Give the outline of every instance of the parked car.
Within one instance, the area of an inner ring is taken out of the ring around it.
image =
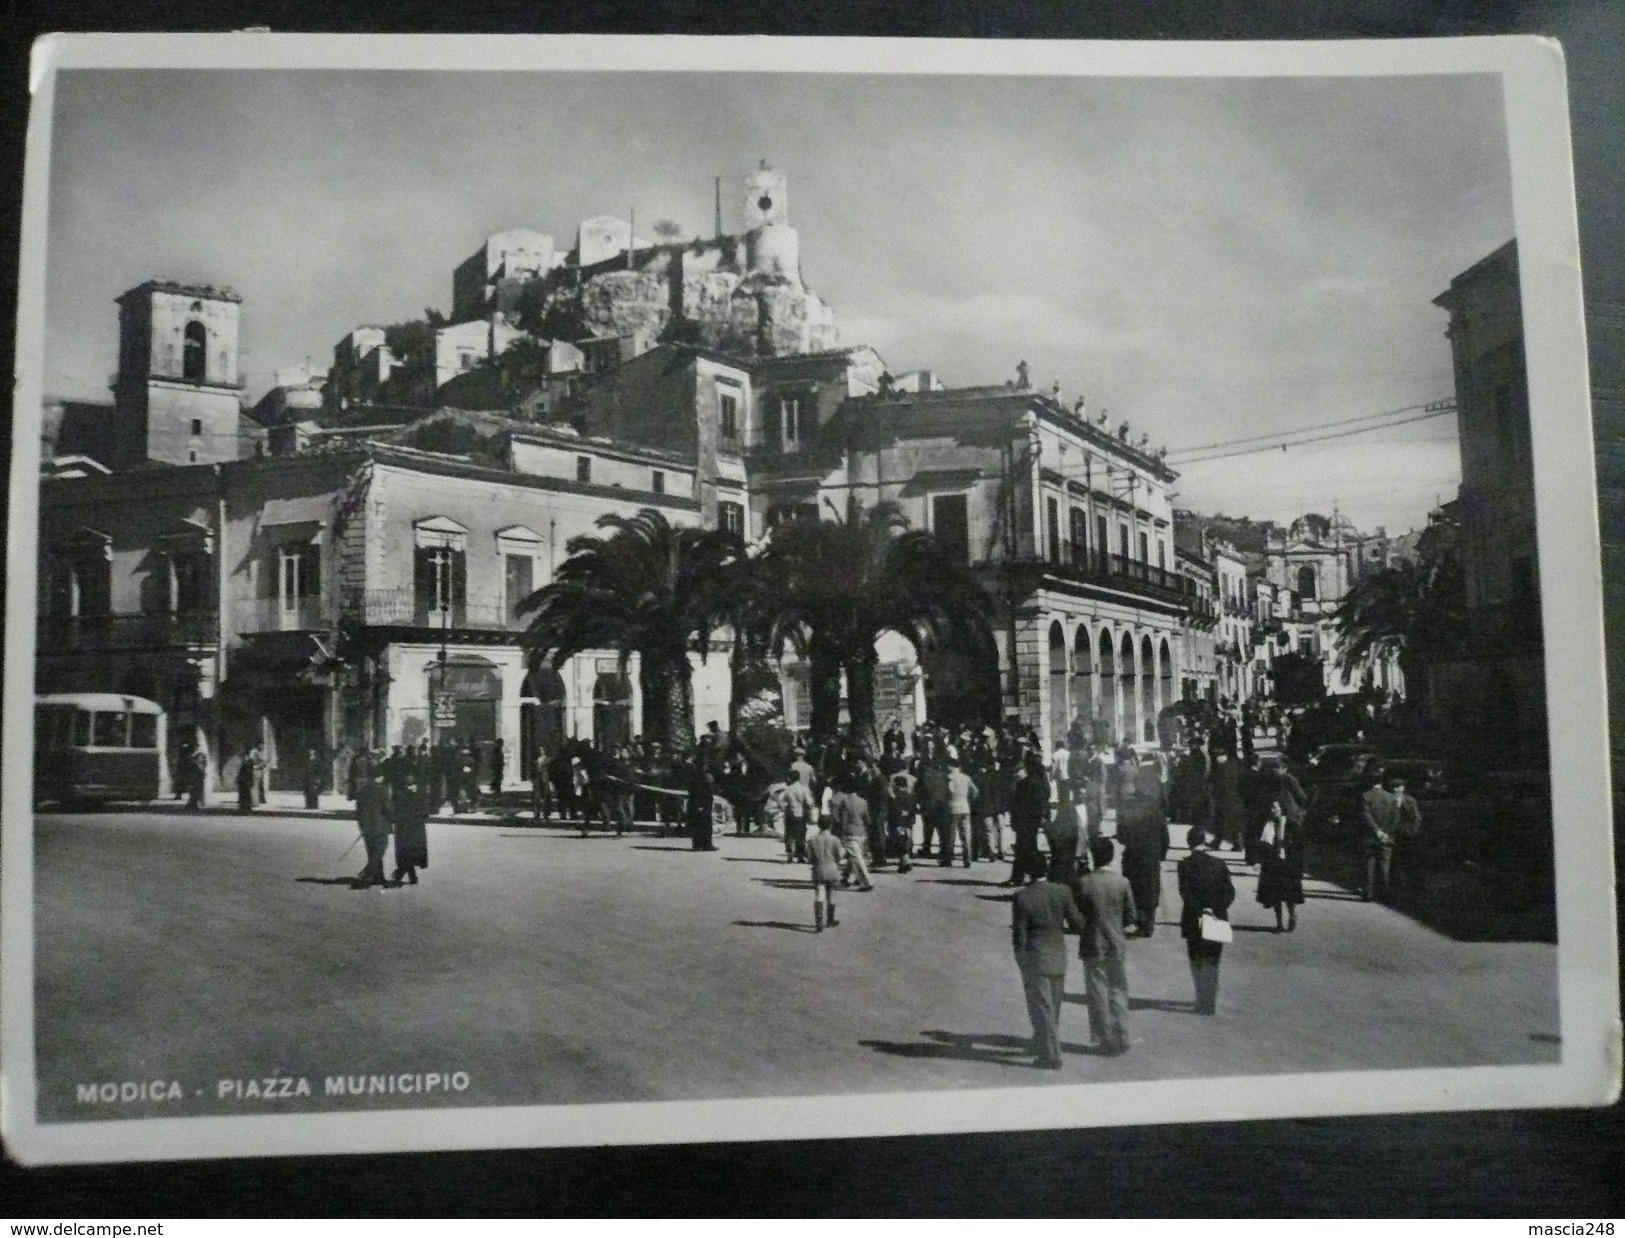
[[[1338,770],[1341,776],[1315,779],[1308,785],[1310,801],[1306,811],[1306,825],[1311,834],[1327,842],[1352,844],[1359,841],[1361,798],[1375,776],[1380,775],[1386,781],[1398,777],[1403,779],[1407,794],[1419,802],[1426,822],[1428,803],[1451,797],[1453,793],[1441,762],[1423,758],[1386,758],[1373,751],[1349,754]]]

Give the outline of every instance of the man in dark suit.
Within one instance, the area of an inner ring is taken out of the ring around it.
[[[1362,843],[1365,861],[1361,895],[1363,902],[1377,897],[1388,898],[1393,854],[1399,819],[1399,802],[1392,792],[1384,788],[1379,779],[1379,772],[1368,775],[1370,783],[1362,795],[1360,814]]]
[[[1204,911],[1224,921],[1236,893],[1227,865],[1209,852],[1209,840],[1202,829],[1193,826],[1186,837],[1191,852],[1177,864],[1179,894],[1182,900],[1181,933],[1187,943],[1187,951],[1196,994],[1195,1012],[1204,1015],[1215,1015],[1222,943],[1204,940],[1199,922]]]
[[[1074,886],[1077,902],[1088,927],[1080,934],[1079,953],[1084,968],[1091,1037],[1110,1055],[1128,1051],[1127,1018],[1129,1000],[1126,961],[1125,925],[1137,922],[1135,898],[1128,879],[1109,870],[1115,851],[1114,841],[1108,838],[1091,838],[1088,845],[1093,870],[1077,879]]]
[[[1012,906],[1012,940],[1015,957],[1021,974],[1028,1011],[1032,1026],[1037,1067],[1058,1070],[1062,1066],[1059,1031],[1067,958],[1064,934],[1067,928],[1080,933],[1087,927],[1069,886],[1041,875],[1015,894]]]

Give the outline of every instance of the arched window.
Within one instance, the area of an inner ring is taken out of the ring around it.
[[[1304,565],[1297,570],[1297,590],[1302,600],[1313,600],[1317,597],[1316,590],[1317,577],[1315,569],[1312,565]]]
[[[202,322],[195,319],[187,323],[184,332],[183,359],[183,377],[188,380],[201,381],[206,378],[206,347],[207,339],[206,330]]]

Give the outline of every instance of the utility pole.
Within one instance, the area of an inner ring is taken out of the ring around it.
[[[721,240],[723,233],[721,191],[721,177],[717,175],[714,179],[715,202],[714,227],[714,233],[717,240]]]

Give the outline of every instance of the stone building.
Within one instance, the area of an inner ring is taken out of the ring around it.
[[[1439,669],[1434,696],[1449,715],[1444,721],[1509,757],[1516,751],[1532,757],[1544,751],[1546,735],[1541,597],[1537,555],[1530,409],[1525,369],[1517,245],[1513,239],[1456,277],[1434,303],[1447,312],[1455,379],[1461,465],[1462,558],[1467,596],[1469,656]]]
[[[931,530],[980,574],[1000,605],[996,647],[923,666],[923,696],[931,716],[952,721],[987,721],[1001,713],[1035,726],[1050,744],[1077,718],[1099,718],[1113,737],[1153,738],[1157,713],[1180,696],[1177,656],[1192,589],[1175,566],[1169,486],[1176,475],[1155,455],[1129,441],[1126,424],[1116,435],[1053,398],[1018,385],[899,392],[892,388],[840,399],[827,419],[785,435],[786,404],[796,384],[780,381],[751,458],[751,499],[761,525],[828,512],[843,514],[885,502],[896,503],[913,526]],[[817,380],[839,390],[843,380],[838,366]],[[901,657],[894,665],[900,682],[913,673]]]

